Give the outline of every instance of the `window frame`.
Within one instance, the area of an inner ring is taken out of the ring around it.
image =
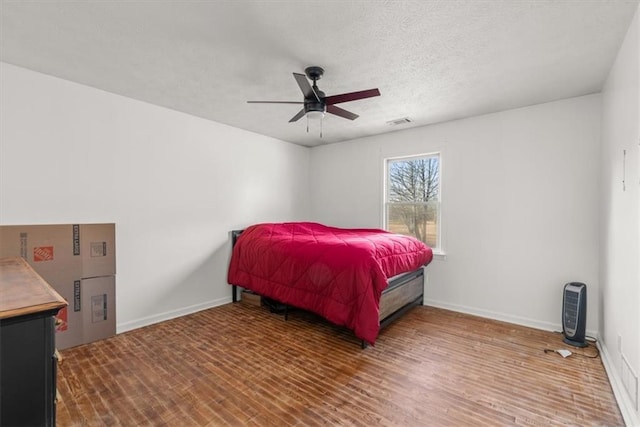
[[[438,183],[437,206],[437,246],[432,248],[435,255],[441,255],[444,259],[445,253],[443,247],[442,224],[442,178],[443,174],[442,161],[442,151],[435,151],[426,153],[385,157],[383,160],[384,173],[383,174],[382,221],[382,228],[388,231],[388,226],[387,222],[389,202],[390,178],[389,168],[391,163],[399,161],[416,160],[437,157],[438,161]]]

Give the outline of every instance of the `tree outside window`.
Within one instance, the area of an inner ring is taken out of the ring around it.
[[[387,230],[395,233],[414,236],[434,249],[440,249],[439,222],[440,212],[440,159],[438,154],[397,159],[389,159],[386,163],[387,168],[386,205],[385,226]]]

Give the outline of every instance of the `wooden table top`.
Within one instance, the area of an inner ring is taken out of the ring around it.
[[[59,309],[66,306],[67,302],[22,258],[17,257],[0,258],[0,319],[3,319],[51,310]]]

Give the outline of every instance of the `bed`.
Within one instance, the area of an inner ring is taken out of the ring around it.
[[[232,287],[233,302],[237,301],[237,286],[241,287],[286,305],[314,312],[335,324],[349,328],[365,343],[374,344],[380,329],[413,307],[423,303],[424,276],[423,267],[431,262],[433,255],[431,248],[414,238],[377,229],[343,229],[310,222],[255,224],[246,229],[232,232],[234,244],[227,281]]]

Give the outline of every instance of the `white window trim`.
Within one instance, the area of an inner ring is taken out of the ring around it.
[[[388,180],[388,166],[390,161],[409,159],[415,159],[423,157],[429,157],[438,156],[439,162],[439,184],[438,199],[439,203],[438,216],[438,247],[433,249],[434,260],[446,261],[447,255],[444,249],[444,236],[442,232],[442,210],[443,205],[442,196],[443,158],[442,151],[427,152],[429,153],[410,154],[399,156],[382,157],[383,172],[382,187],[382,201],[381,228],[386,229],[387,202]]]

